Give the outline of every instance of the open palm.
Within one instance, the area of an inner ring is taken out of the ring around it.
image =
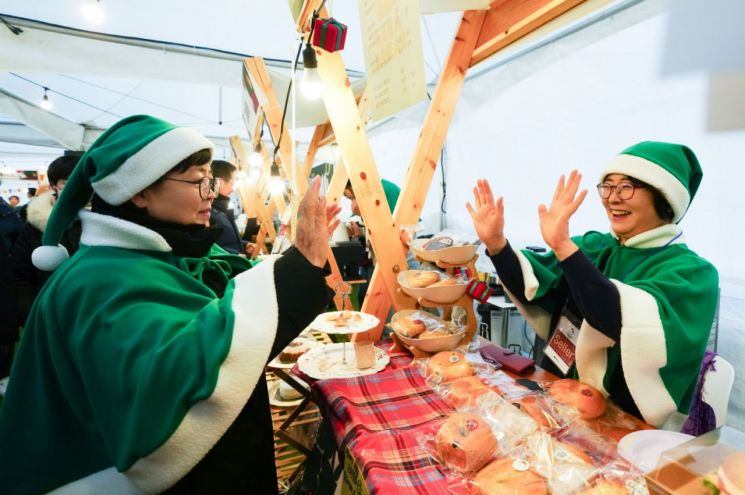
[[[538,209],[542,236],[549,247],[555,251],[567,246],[571,241],[569,233],[569,220],[584,200],[588,190],[584,190],[577,194],[582,176],[578,171],[573,170],[567,180],[563,174],[560,178],[550,205],[541,204]]]
[[[479,179],[475,188],[473,188],[475,208],[467,201],[466,207],[472,219],[477,235],[485,245],[488,251],[493,254],[499,252],[506,242],[504,235],[504,215],[503,198],[499,197],[495,202],[492,191],[488,182],[484,179]]]

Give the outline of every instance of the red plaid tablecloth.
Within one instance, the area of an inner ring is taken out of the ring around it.
[[[447,480],[420,444],[419,437],[436,433],[443,417],[453,411],[425,382],[416,367],[410,366],[411,357],[392,355],[390,366],[380,373],[356,378],[320,380],[313,385],[314,391],[326,419],[330,423],[341,452],[348,447],[362,471],[371,495],[378,494],[450,494]]]

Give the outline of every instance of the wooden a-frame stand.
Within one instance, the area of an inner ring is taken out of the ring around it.
[[[487,11],[465,11],[429,107],[393,216],[387,206],[381,182],[365,132],[364,125],[359,116],[342,60],[340,52],[330,53],[316,47],[318,69],[325,86],[323,98],[335,136],[344,156],[348,174],[378,261],[361,310],[379,317],[381,324],[367,335],[356,334],[356,338],[379,339],[391,305],[397,310],[412,308],[414,302],[397,291],[396,273],[407,268],[406,250],[398,240],[400,226],[413,225],[419,218],[455,108],[468,69],[586,0],[495,0]],[[306,0],[295,25],[300,33],[308,33],[312,14],[321,4],[321,0]],[[323,7],[319,13],[321,17],[328,17]]]

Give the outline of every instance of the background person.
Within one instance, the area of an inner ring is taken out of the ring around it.
[[[217,244],[230,253],[235,254],[246,253],[245,247],[246,242],[242,240],[236,224],[233,210],[231,207],[231,195],[233,192],[236,179],[236,167],[227,161],[221,160],[213,160],[211,166],[213,176],[217,178],[221,179],[220,186],[217,197],[213,201],[210,221],[213,226],[222,227],[222,232],[216,242]]]
[[[37,269],[33,264],[31,259],[33,251],[42,244],[42,236],[46,228],[53,206],[64,187],[69,176],[80,158],[81,154],[67,154],[54,160],[48,167],[47,174],[50,188],[36,197],[29,205],[27,209],[27,222],[20,231],[17,239],[12,249],[10,259],[12,267],[15,287],[18,300],[18,309],[20,325],[24,327],[31,306],[40,289],[51,273]],[[76,219],[61,237],[60,244],[64,246],[69,254],[73,254],[77,251],[80,240],[81,231],[80,222]]]
[[[475,207],[466,204],[477,232],[486,247],[503,284],[524,316],[543,339],[558,338],[556,334],[576,334],[576,356],[565,373],[560,363],[546,359],[542,365],[555,374],[573,376],[607,393],[621,408],[658,427],[675,411],[687,412],[709,336],[717,301],[718,274],[714,267],[687,247],[679,224],[701,183],[702,172],[695,154],[685,145],[648,141],[630,147],[614,158],[601,174],[597,188],[610,223],[611,233],[589,232],[581,236],[569,237],[569,220],[585,198],[587,190],[578,193],[581,175],[574,170],[566,180],[561,176],[550,205],[538,207],[542,237],[552,251],[542,256],[527,250],[513,251],[504,234],[503,198],[494,199],[489,183],[481,179],[474,189]]]
[[[319,181],[314,181],[301,201],[296,245],[283,256],[267,258],[252,269],[247,259],[229,254],[214,244],[218,230],[207,226],[217,185],[210,172],[212,144],[199,133],[147,116],[133,116],[116,123],[99,137],[79,162],[53,209],[41,246],[32,255],[36,267],[56,271],[42,289],[29,317],[0,414],[0,477],[8,493],[44,493],[60,487],[71,493],[277,493],[273,435],[264,368],[329,302],[324,276],[329,231],[337,225],[319,192]],[[69,260],[58,239],[77,214],[83,225],[80,249]],[[83,208],[92,196],[92,212]]]

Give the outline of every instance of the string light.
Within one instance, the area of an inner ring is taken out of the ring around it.
[[[263,164],[263,157],[261,153],[261,145],[257,143],[254,148],[254,149],[249,155],[247,159],[249,166],[256,168],[260,168]]]
[[[273,195],[280,195],[284,193],[285,189],[285,181],[281,178],[279,166],[277,162],[277,158],[276,156],[271,166],[270,171],[271,176],[267,184],[269,192]]]
[[[310,44],[306,44],[306,47],[302,50],[304,68],[301,80],[301,92],[307,99],[316,100],[322,96],[323,90],[323,83],[317,70],[318,64],[314,48]]]
[[[45,87],[44,88],[44,93],[42,99],[39,104],[39,106],[43,109],[47,111],[51,110],[53,106],[52,103],[49,98],[47,93],[49,88]]]
[[[100,3],[100,0],[89,0],[82,8],[82,12],[85,19],[92,23],[96,24],[100,24],[104,21],[105,15],[104,11]]]

